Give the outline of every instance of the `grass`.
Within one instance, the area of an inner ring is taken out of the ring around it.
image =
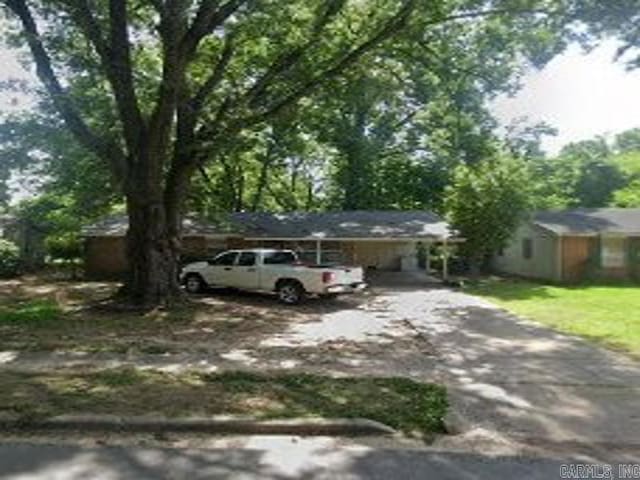
[[[637,284],[629,283],[590,284],[572,286],[551,285],[513,279],[496,280],[491,279],[469,287],[469,292],[486,298],[514,313],[564,332],[581,336],[618,350],[622,350],[636,356],[640,356],[640,289]]]
[[[56,321],[60,316],[62,312],[57,303],[51,300],[45,299],[37,299],[35,300],[28,300],[16,301],[8,305],[0,305],[0,325],[13,325],[36,326],[49,325]]]
[[[89,373],[66,373],[58,371],[34,374],[0,372],[0,412],[28,423],[29,419],[52,415],[88,413],[122,415],[165,415],[171,417],[202,415],[247,415],[264,419],[301,417],[350,418],[363,417],[382,422],[407,434],[427,438],[432,434],[444,431],[442,420],[447,408],[445,388],[439,385],[419,383],[409,379],[365,377],[342,378],[296,373],[261,374],[241,372],[207,374],[194,372],[177,374],[129,369],[112,369]]]

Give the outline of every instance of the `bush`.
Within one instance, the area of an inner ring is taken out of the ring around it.
[[[20,261],[19,248],[14,243],[0,238],[0,277],[4,278],[13,277],[19,273],[20,267]]]
[[[63,234],[48,236],[45,241],[45,245],[48,253],[53,259],[59,259],[68,262],[72,262],[82,257],[82,243],[79,237],[73,233],[65,233]]]

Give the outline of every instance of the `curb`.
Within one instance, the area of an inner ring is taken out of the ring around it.
[[[443,420],[444,427],[447,433],[453,435],[460,435],[471,431],[480,426],[466,412],[466,404],[464,395],[460,395],[456,386],[446,385],[448,400],[448,408]]]
[[[72,431],[148,433],[177,432],[190,433],[227,434],[273,434],[277,435],[332,436],[393,435],[397,433],[393,428],[379,422],[363,418],[261,420],[249,417],[197,417],[174,419],[159,417],[122,417],[107,415],[65,415],[42,419],[0,419],[0,430],[9,431]]]
[[[475,426],[469,419],[462,415],[462,414],[459,410],[455,409],[450,405],[447,412],[443,418],[443,423],[447,433],[453,435],[458,435],[466,433],[473,430]]]

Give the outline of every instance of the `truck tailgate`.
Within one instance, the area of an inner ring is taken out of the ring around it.
[[[330,270],[335,273],[330,284],[341,285],[348,285],[363,282],[363,271],[362,267],[335,267]]]

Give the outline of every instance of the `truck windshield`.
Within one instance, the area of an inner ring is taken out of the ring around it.
[[[293,264],[297,262],[297,258],[293,252],[285,251],[276,251],[272,252],[264,252],[263,263],[266,264]]]

